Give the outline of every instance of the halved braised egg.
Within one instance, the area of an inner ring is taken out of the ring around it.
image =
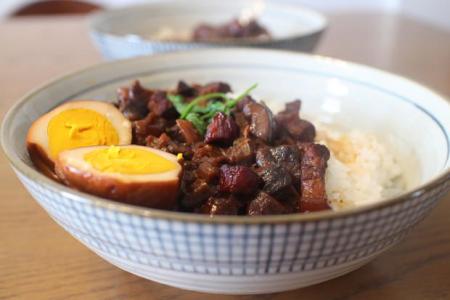
[[[79,148],[60,152],[55,162],[55,171],[59,178],[69,186],[88,193],[126,203],[164,209],[173,209],[176,204],[182,168],[178,161],[177,156],[166,152],[148,147],[133,145],[126,146],[99,146]]]
[[[131,124],[116,107],[108,103],[97,101],[84,100],[69,102],[61,105],[41,117],[34,122],[30,128],[27,137],[27,148],[31,158],[36,167],[49,176],[54,177],[54,161],[61,151],[87,146],[106,145],[115,145],[130,144],[132,139],[131,128]]]

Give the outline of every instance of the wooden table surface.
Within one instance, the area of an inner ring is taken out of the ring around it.
[[[2,154],[0,163],[0,299],[345,299],[450,299],[450,196],[445,197],[429,216],[400,244],[362,268],[348,275],[321,284],[290,292],[258,296],[222,296],[197,293],[176,289],[145,280],[120,270],[104,261],[79,243],[49,218],[24,189],[16,178]],[[349,14],[331,16],[331,25],[317,52],[322,54],[371,65],[407,76],[425,84],[450,97],[450,33],[400,17],[391,15]],[[26,92],[53,77],[97,62],[102,60],[88,39],[86,19],[81,18],[44,18],[15,20],[0,24],[0,112],[2,116],[13,103]]]

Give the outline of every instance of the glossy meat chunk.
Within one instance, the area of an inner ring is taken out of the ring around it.
[[[251,96],[247,95],[241,101],[237,103],[236,108],[236,109],[238,112],[242,112],[245,106],[250,103],[252,102],[256,102]]]
[[[239,128],[233,118],[224,114],[220,112],[215,115],[208,126],[206,131],[205,138],[205,143],[222,145],[228,145],[232,144],[234,140],[239,136]]]
[[[299,185],[301,175],[300,162],[300,152],[296,146],[288,145],[283,145],[271,148],[267,147],[259,148],[256,154],[256,163],[260,170],[259,173],[265,183],[264,190],[271,194],[277,192],[290,184]]]
[[[245,115],[250,121],[250,131],[255,137],[259,138],[265,142],[271,144],[275,138],[276,128],[276,122],[270,109],[263,103],[250,102],[244,106],[243,111]]]
[[[255,146],[253,142],[250,138],[242,137],[235,140],[232,146],[226,150],[226,155],[229,161],[234,164],[249,164],[253,163],[255,155]]]
[[[278,165],[282,167],[289,172],[294,184],[299,184],[301,178],[300,157],[300,152],[296,146],[290,145],[284,145],[278,146],[270,149],[270,153]]]
[[[206,159],[208,160],[201,161],[198,165],[198,167],[196,171],[197,176],[204,179],[208,182],[211,182],[219,176],[219,164],[217,163],[212,159]]]
[[[180,143],[176,141],[172,140],[172,138],[165,133],[163,133],[158,137],[150,135],[146,137],[145,141],[145,145],[147,146],[156,148],[176,155],[179,153],[181,153],[186,156],[186,155],[190,154],[191,150],[189,146],[184,143]]]
[[[186,120],[178,119],[176,120],[176,124],[178,127],[179,131],[183,138],[186,143],[191,144],[201,141],[201,137],[199,133],[195,128],[192,123]]]
[[[221,192],[237,194],[250,195],[254,193],[258,190],[260,182],[258,175],[253,172],[249,167],[243,166],[238,166],[222,165],[220,169],[219,180],[219,189]]]
[[[303,149],[301,164],[301,188],[300,211],[303,212],[311,212],[329,209],[329,204],[328,206],[325,185],[325,173],[327,165],[327,162],[330,156],[329,150],[323,145],[311,143],[303,146],[302,151]]]
[[[261,192],[248,204],[247,214],[251,216],[264,215],[269,215],[284,214],[288,212],[283,204],[279,201],[273,197],[266,193]]]
[[[313,142],[316,134],[314,125],[307,121],[300,118],[301,100],[296,100],[286,104],[284,110],[280,112],[276,115],[276,121],[282,126],[281,128],[287,131],[291,137],[292,137],[296,140],[304,142]]]
[[[230,86],[226,83],[220,82],[211,82],[199,88],[199,94],[202,95],[208,94],[211,93],[228,93],[232,91]]]
[[[147,107],[148,105],[148,110],[157,116],[162,116],[168,118],[172,117],[176,118],[178,114],[174,108],[172,104],[167,98],[167,93],[164,91],[155,91],[150,98]]]
[[[223,148],[208,144],[202,143],[196,143],[198,144],[194,145],[193,151],[194,153],[192,159],[193,162],[199,162],[203,161],[207,159],[210,160],[214,160],[217,164],[221,164],[227,162],[227,158],[225,154],[225,150]]]
[[[165,119],[159,118],[156,114],[150,113],[144,118],[139,120],[132,123],[133,124],[134,142],[140,145],[146,145],[146,138],[149,136],[155,136],[157,137],[164,133],[166,127],[168,123]]]
[[[183,194],[180,200],[181,206],[186,209],[194,209],[200,206],[211,196],[215,194],[215,188],[209,185],[206,180],[202,179],[196,179],[192,181],[194,182],[189,182],[189,180],[183,180],[181,188]]]
[[[264,183],[263,190],[269,194],[274,194],[292,185],[292,181],[291,176],[287,170],[280,166],[274,165],[268,168],[262,168],[257,171],[258,174],[262,179]]]
[[[180,80],[177,85],[175,92],[175,94],[180,95],[184,97],[192,97],[197,95],[198,94],[197,90],[193,87],[189,85],[185,82],[181,80]]]
[[[130,87],[125,87],[119,88],[117,92],[118,100],[118,104],[119,108],[125,116],[127,118],[132,121],[138,120],[144,118],[149,112],[147,107],[149,100],[153,93],[152,91],[143,88],[138,80],[135,80]]]

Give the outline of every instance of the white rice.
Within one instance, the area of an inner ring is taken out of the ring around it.
[[[330,149],[331,155],[326,173],[326,190],[330,206],[335,210],[340,210],[348,208],[370,204],[402,193],[405,189],[405,184],[402,175],[402,170],[396,158],[388,145],[374,135],[356,130],[352,130],[344,133],[334,129],[327,128],[319,124],[317,138],[318,142],[324,144]]]

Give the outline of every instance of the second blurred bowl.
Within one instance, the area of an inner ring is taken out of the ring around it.
[[[160,1],[143,5],[135,6],[98,13],[92,17],[90,24],[91,37],[105,59],[117,59],[186,49],[235,46],[242,46],[293,50],[310,52],[314,49],[327,25],[326,17],[316,12],[302,7],[279,4],[274,1],[254,1],[244,0],[230,1],[212,0],[208,1],[196,0],[189,1],[177,0]],[[248,39],[237,39],[220,42],[174,41],[162,40],[157,37],[161,31],[168,30],[177,34],[191,32],[195,26],[201,23],[220,24],[227,22],[235,18],[247,18],[253,17],[271,32],[272,38],[268,40]]]

